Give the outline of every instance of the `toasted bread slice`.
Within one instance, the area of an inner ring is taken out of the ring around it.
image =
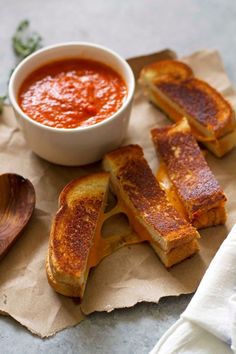
[[[91,249],[101,228],[101,222],[106,203],[109,183],[109,174],[104,172],[94,174],[77,179],[68,184],[60,194],[59,203],[60,208],[56,215],[52,224],[50,236],[49,249],[46,268],[49,282],[56,291],[68,296],[82,298],[84,291],[89,269],[98,262],[94,254],[95,259],[91,259]]]
[[[145,159],[141,147],[137,145],[129,145],[118,149],[105,155],[103,162],[104,169],[110,172],[112,185],[115,192],[121,202],[123,208],[129,219],[131,225],[142,240],[146,240],[151,243],[156,243],[164,252],[168,253],[173,249],[191,241],[200,236],[195,228],[190,225],[175,209],[168,201],[165,193],[160,187]]]
[[[184,118],[176,124],[160,128],[156,128],[151,131],[153,141],[156,148],[166,175],[170,180],[169,186],[165,190],[172,188],[172,194],[174,190],[182,205],[186,211],[187,219],[197,228],[206,227],[225,223],[226,219],[225,205],[226,197],[209,167],[194,137],[191,132],[191,129],[186,118]]]
[[[197,240],[193,238],[193,240],[180,246],[175,248],[168,252],[163,251],[159,246],[157,243],[151,243],[151,245],[159,257],[166,268],[169,268],[176,264],[177,264],[190,257],[199,251],[199,244]]]
[[[177,122],[184,116],[187,118],[194,134],[197,140],[200,141],[217,156],[221,157],[235,146],[235,120],[234,113],[231,106],[220,93],[204,81],[195,78],[191,68],[185,64],[181,62],[173,60],[167,60],[154,63],[143,68],[140,75],[140,81],[146,94],[152,102],[160,108],[173,120]]]

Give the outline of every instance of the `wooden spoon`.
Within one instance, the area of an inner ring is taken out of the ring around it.
[[[21,234],[21,233],[27,224],[33,212],[35,205],[35,191],[32,183],[28,180],[19,175],[7,173],[0,176],[0,259],[4,257],[13,244]]]

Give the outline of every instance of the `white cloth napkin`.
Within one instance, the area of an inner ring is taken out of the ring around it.
[[[150,354],[188,354],[192,353],[197,354],[229,354],[236,353],[236,223],[227,238],[225,239],[206,272],[200,284],[198,289],[187,308],[176,323],[162,336]]]

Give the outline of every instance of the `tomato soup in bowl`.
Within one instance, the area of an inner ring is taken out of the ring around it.
[[[127,62],[114,52],[104,47],[88,43],[79,43],[75,42],[57,45],[42,49],[23,60],[15,70],[11,77],[9,85],[9,97],[18,121],[30,148],[41,157],[51,162],[68,166],[89,164],[98,160],[107,152],[118,147],[124,139],[130,116],[131,108],[135,85],[133,73]]]
[[[51,127],[62,128],[74,128],[96,124],[113,115],[122,105],[127,95],[127,88],[125,83],[121,76],[110,67],[96,61],[81,59],[65,59],[67,60],[56,61],[45,65],[30,74],[23,83],[19,91],[18,102],[22,110],[32,119],[40,123]]]

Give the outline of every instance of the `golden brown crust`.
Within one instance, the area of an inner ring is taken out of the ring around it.
[[[194,76],[192,69],[189,66],[182,62],[175,60],[161,60],[163,61],[158,61],[150,64],[144,67],[141,72],[140,75],[141,79],[144,77],[153,80],[164,79],[168,79],[168,77],[171,77],[173,81],[174,80],[178,81],[182,80],[186,80]]]
[[[136,222],[138,216],[142,219],[141,224],[142,222],[156,232],[162,239],[161,247],[166,250],[173,248],[182,243],[189,241],[198,235],[195,229],[181,217],[171,204],[167,200],[165,193],[160,187],[145,159],[141,147],[137,145],[130,145],[118,149],[106,155],[104,159],[104,168],[112,173],[111,181],[115,180],[114,184],[116,189],[116,193],[121,197],[123,203],[126,203],[128,216],[131,212],[129,211],[130,207],[132,212],[131,218],[136,214]],[[135,230],[135,225],[132,225]]]
[[[46,271],[48,282],[55,291],[65,296],[73,297],[77,297],[82,298],[84,290],[84,286],[75,287],[72,285],[60,282],[56,279],[55,279],[51,270],[49,258],[49,256],[48,255],[46,262]]]
[[[66,204],[57,212],[54,223],[54,233],[52,241],[52,245],[54,253],[54,256],[63,271],[68,274],[75,274],[81,271],[84,267],[84,263],[86,262],[95,230],[103,200],[103,193],[93,198],[86,197],[76,202],[74,206],[71,208]]]
[[[225,223],[227,219],[227,214],[224,206],[218,206],[220,207],[213,208],[199,214],[195,216],[192,222],[193,226],[197,228],[198,229],[204,228],[212,226],[216,226]]]
[[[220,207],[224,207],[226,198],[220,186],[207,164],[195,139],[191,133],[187,122],[184,118],[182,121],[173,125],[162,128],[156,128],[151,131],[153,141],[161,158],[165,165],[170,179],[176,190],[179,197],[183,203],[187,211],[190,221],[193,222],[203,213],[213,208]]]
[[[169,114],[173,113],[173,119],[175,120],[177,115],[174,111],[178,111],[179,113],[195,120],[199,123],[216,138],[220,137],[230,132],[235,128],[234,113],[229,103],[225,100],[223,96],[207,83],[194,77],[191,69],[186,64],[176,61],[169,60],[152,64],[144,68],[141,73],[140,80],[144,87],[150,84],[156,90],[154,95],[163,95],[160,99],[166,97],[169,103],[172,102],[174,106],[166,112]]]
[[[214,89],[204,81],[194,78],[192,78],[187,80],[178,82],[173,81],[167,82],[155,82],[155,85],[174,102],[186,112],[186,114],[191,116],[208,129],[213,131],[216,137],[219,137],[233,130],[233,114],[232,109],[228,102]]]
[[[98,173],[80,178],[73,181],[66,186],[61,193],[59,200],[59,204],[60,208],[57,213],[53,221],[51,229],[50,237],[48,261],[50,265],[46,268],[51,274],[47,273],[51,284],[56,283],[58,288],[70,289],[76,289],[70,294],[74,297],[73,293],[83,292],[83,288],[86,281],[87,271],[87,263],[92,243],[95,236],[96,232],[103,209],[107,192],[109,181],[109,174],[105,173]]]

